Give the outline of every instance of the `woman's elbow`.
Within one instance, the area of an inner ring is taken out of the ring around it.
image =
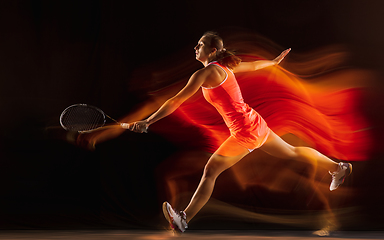
[[[168,100],[167,103],[171,108],[176,109],[183,103],[182,99],[176,98],[172,98]]]

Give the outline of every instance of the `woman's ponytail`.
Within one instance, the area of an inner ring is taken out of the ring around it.
[[[241,59],[234,54],[236,53],[227,50],[224,48],[216,54],[216,61],[220,64],[225,66],[231,69],[235,68],[241,61]]]

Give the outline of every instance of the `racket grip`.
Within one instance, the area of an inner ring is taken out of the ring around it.
[[[126,123],[120,123],[120,126],[125,129],[132,130],[129,128],[130,124]],[[143,131],[143,133],[148,133],[148,125]]]

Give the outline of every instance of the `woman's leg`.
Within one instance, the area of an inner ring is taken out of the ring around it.
[[[314,149],[307,147],[294,147],[287,143],[283,140],[277,135],[271,131],[271,132],[266,142],[260,149],[275,157],[286,159],[295,159],[301,161],[311,161],[314,166],[323,166],[331,172],[336,172],[341,176],[333,176],[332,181],[330,187],[330,191],[334,190],[343,182],[346,175],[350,174],[352,168],[350,164],[344,165],[345,167],[349,167],[349,169],[340,169],[339,164],[335,162],[329,158],[320,153]],[[324,210],[326,210],[328,215],[327,224],[321,230],[314,232],[315,235],[322,236],[329,236],[329,231],[337,226],[336,219],[329,204],[329,201],[313,182],[310,183],[315,191],[314,193],[318,198],[324,205]]]
[[[312,148],[306,147],[295,147],[289,144],[282,139],[272,131],[264,145],[259,148],[272,156],[277,157],[283,159],[293,159],[305,162],[312,161],[316,165],[322,166],[332,172],[337,171],[339,166],[337,162],[334,161]]]
[[[187,222],[189,222],[200,210],[208,201],[212,194],[217,177],[224,171],[234,165],[250,152],[249,150],[243,147],[237,143],[233,137],[229,137],[210,158],[205,166],[204,170],[203,175],[197,188],[189,204],[184,211],[187,217]],[[223,156],[229,154],[231,156]]]

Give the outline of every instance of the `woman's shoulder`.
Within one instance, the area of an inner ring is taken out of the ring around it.
[[[209,87],[210,86],[215,86],[222,82],[222,80],[226,78],[227,77],[227,73],[226,72],[221,66],[215,64],[211,64],[195,72],[195,75],[204,79],[205,84]]]
[[[217,66],[216,66],[212,64],[211,64],[207,66],[196,71],[195,71],[194,75],[198,75],[202,76],[205,75],[209,75],[217,71]]]
[[[224,67],[216,63],[213,63],[209,65],[202,69],[200,70],[203,71],[208,75],[222,75],[226,73],[224,72],[226,72]]]

